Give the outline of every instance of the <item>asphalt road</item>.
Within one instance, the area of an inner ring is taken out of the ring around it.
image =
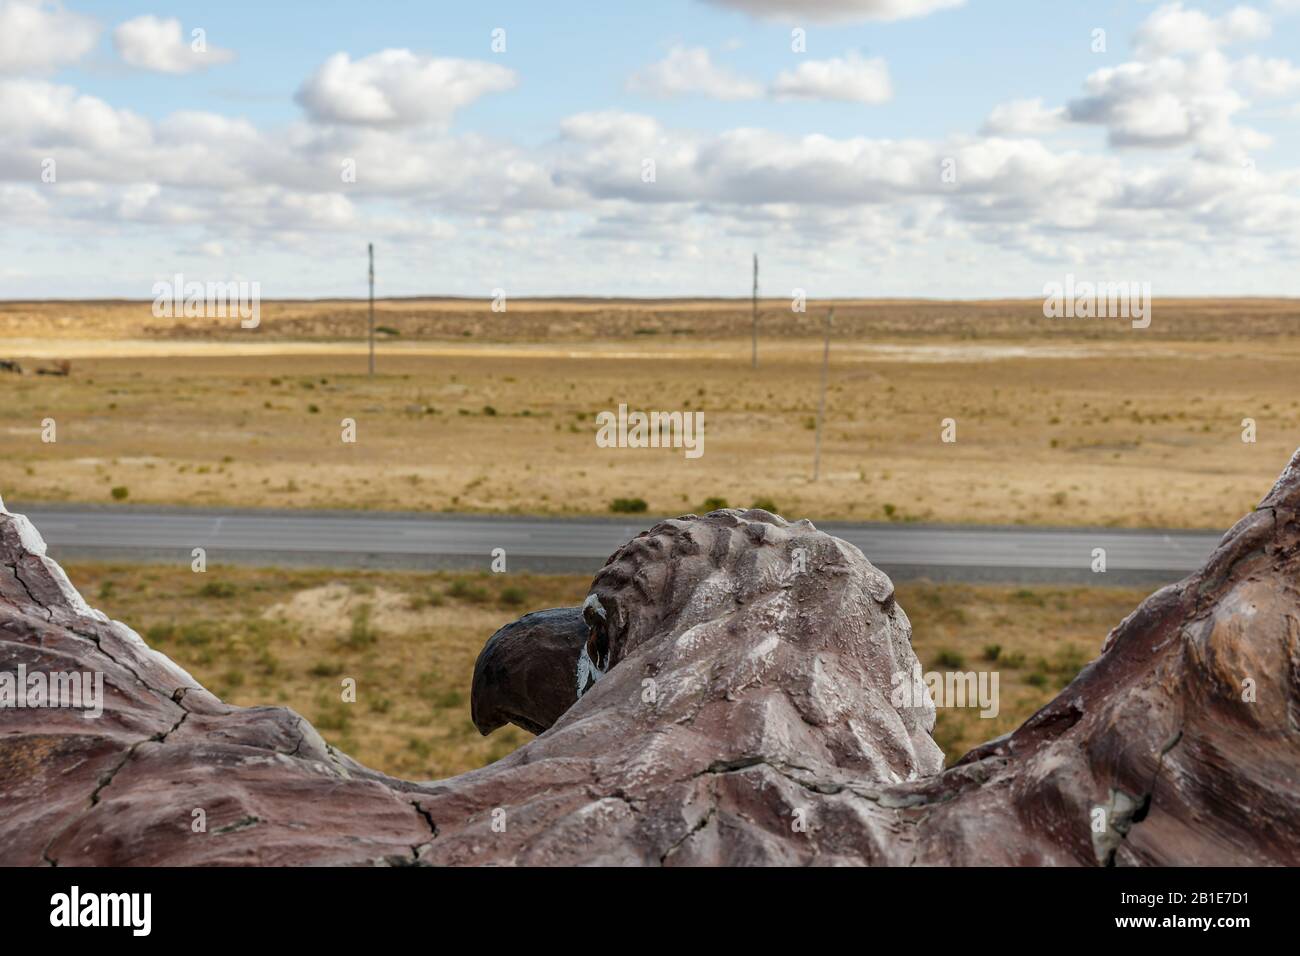
[[[49,545],[51,555],[60,560],[93,559],[190,563],[194,547],[206,548],[208,563],[425,569],[489,569],[493,549],[505,548],[508,569],[593,574],[618,546],[652,524],[655,519],[549,518],[373,512],[348,512],[30,505],[8,504],[11,511],[28,514]],[[1201,565],[1221,535],[1204,532],[826,523],[817,526],[858,546],[870,560],[899,581],[924,577],[941,581],[1078,583],[1097,585],[1154,585],[1175,581]],[[1107,573],[1092,572],[1093,548],[1105,548]]]

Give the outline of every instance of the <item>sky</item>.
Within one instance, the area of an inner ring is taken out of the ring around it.
[[[1254,3],[1046,0],[666,0],[638,2],[163,2],[0,0],[0,298],[149,298],[158,279],[259,282],[263,298],[366,295],[366,243],[375,243],[377,295],[747,296],[752,254],[760,255],[762,294],[773,296],[1035,297],[1061,279],[1149,282],[1155,295],[1300,295],[1300,0],[1258,0]]]

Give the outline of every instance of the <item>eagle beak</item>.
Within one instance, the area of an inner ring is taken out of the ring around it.
[[[590,632],[581,607],[567,607],[533,612],[501,628],[487,641],[476,662],[471,692],[471,718],[483,736],[510,722],[536,735],[544,732],[578,699],[573,679]]]

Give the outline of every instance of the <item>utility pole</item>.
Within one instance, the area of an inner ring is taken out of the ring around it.
[[[813,482],[819,479],[822,436],[825,411],[828,375],[829,351],[834,314],[833,307],[827,315],[821,382],[821,390],[816,427],[814,469]]]
[[[758,366],[757,353],[757,332],[758,310],[758,255],[753,253],[753,279],[752,302],[752,368],[756,370]]]
[[[369,375],[373,378],[375,371],[375,331],[374,308],[374,250],[373,243],[368,243],[369,259]]]

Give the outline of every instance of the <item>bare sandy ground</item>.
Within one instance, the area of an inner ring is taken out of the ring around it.
[[[354,356],[364,360],[368,353],[365,343],[341,342],[59,339],[0,338],[0,353],[9,358],[44,360],[106,358],[170,358],[308,356]],[[1155,344],[1131,343],[1029,344],[1022,345],[957,342],[943,344],[834,342],[835,362],[986,362],[1013,359],[1080,359],[1139,355],[1195,358],[1223,352],[1221,348],[1211,349],[1200,343]],[[434,344],[386,342],[376,348],[377,361],[392,357],[411,357],[624,360],[750,360],[749,352],[734,342],[661,343],[634,349],[615,343],[566,344],[562,346],[522,343],[467,344],[453,343]],[[763,349],[762,359],[821,361],[823,346],[820,342],[783,340],[776,346]]]

